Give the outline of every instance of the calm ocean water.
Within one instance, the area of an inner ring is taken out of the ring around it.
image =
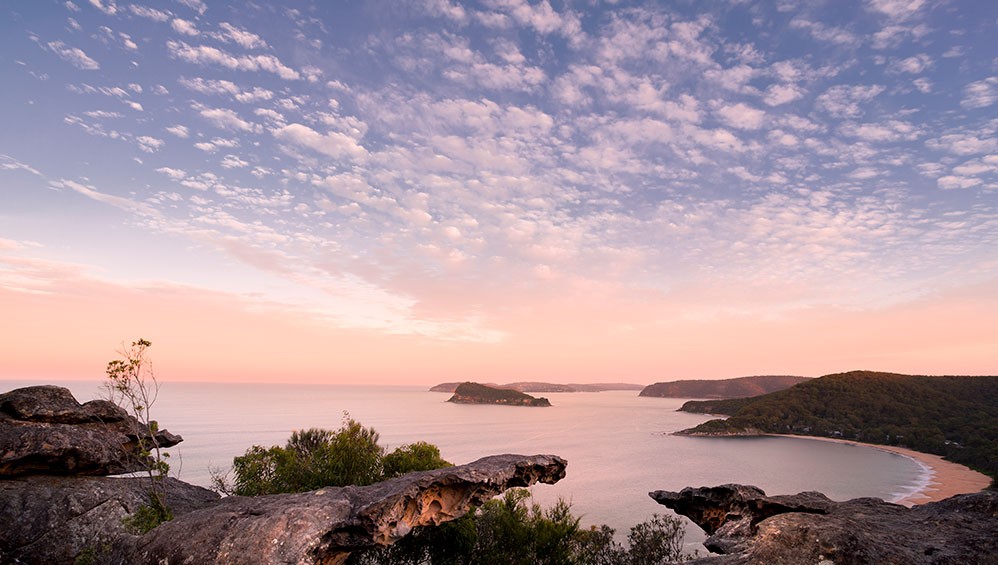
[[[172,450],[171,465],[182,480],[209,487],[209,468],[226,468],[251,445],[283,444],[293,430],[314,427],[339,428],[345,412],[366,426],[373,426],[381,434],[381,444],[389,449],[421,439],[439,445],[444,458],[458,465],[498,453],[553,453],[569,460],[567,477],[557,484],[533,486],[534,499],[546,505],[564,497],[586,524],[608,524],[622,534],[654,513],[668,513],[646,495],[657,489],[678,490],[686,486],[709,486],[732,482],[757,485],[769,494],[788,494],[815,489],[838,501],[867,495],[894,501],[926,484],[926,470],[912,459],[870,448],[802,439],[773,437],[714,439],[680,437],[669,434],[695,425],[711,418],[676,411],[684,400],[638,397],[635,391],[545,394],[554,406],[543,408],[450,404],[448,394],[427,392],[425,388],[322,385],[163,383],[152,415],[165,427],[186,440]],[[81,402],[100,397],[98,382],[55,382],[70,389]],[[27,385],[48,383],[0,380],[0,392]],[[693,545],[703,538],[694,527],[686,538]]]

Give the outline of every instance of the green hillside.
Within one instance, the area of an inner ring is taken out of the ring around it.
[[[655,383],[646,387],[640,392],[639,396],[654,397],[719,399],[749,397],[756,396],[785,389],[810,379],[797,376],[763,375],[716,380],[683,380]]]
[[[847,439],[876,444],[903,446],[927,453],[937,454],[998,478],[998,376],[918,376],[862,371],[854,371],[814,379],[784,390],[748,399],[687,402],[680,410],[703,413],[731,414],[727,420],[713,420],[679,433],[690,435],[724,435],[746,433],[796,434]]]

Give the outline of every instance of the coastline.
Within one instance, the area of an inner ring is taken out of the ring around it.
[[[939,501],[958,494],[974,493],[986,489],[992,482],[990,477],[965,466],[945,460],[941,456],[919,452],[906,448],[873,444],[844,439],[784,434],[762,434],[775,437],[788,437],[847,444],[873,448],[903,456],[913,460],[925,469],[925,480],[922,486],[909,493],[905,494],[893,502],[909,507],[919,504]]]

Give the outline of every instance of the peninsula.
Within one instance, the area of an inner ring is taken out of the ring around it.
[[[447,401],[462,404],[490,404],[520,406],[529,406],[546,407],[551,405],[548,399],[542,397],[538,398],[515,390],[497,388],[471,382],[465,382],[457,386],[452,397]]]
[[[807,377],[774,375],[763,375],[717,380],[681,380],[655,383],[646,387],[640,392],[638,396],[649,397],[716,399],[751,397],[782,390],[809,380]]]
[[[678,434],[697,436],[726,436],[771,434],[812,436],[907,448],[920,452],[937,455],[977,470],[995,479],[998,473],[998,376],[923,376],[865,371],[853,371],[817,378],[787,389],[752,398],[686,402],[680,410],[690,412],[729,415],[727,419],[709,421]]]

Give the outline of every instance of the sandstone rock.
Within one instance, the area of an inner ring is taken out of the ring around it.
[[[722,555],[695,560],[697,564],[789,564],[825,562],[839,564],[893,563],[904,564],[995,564],[998,547],[998,492],[990,491],[953,497],[944,501],[907,508],[874,498],[863,498],[837,503],[818,493],[811,492],[788,496],[768,496],[755,486],[723,485],[718,487],[686,488],[679,492],[657,491],[649,494],[656,501],[691,519],[709,535],[704,544],[709,550]]]
[[[135,538],[124,529],[122,519],[149,502],[149,478],[75,477],[32,476],[0,480],[0,553],[0,564],[43,564],[72,563],[79,557],[89,555],[95,563],[107,562],[114,548],[127,538]],[[173,479],[165,479],[163,483],[167,504],[176,516],[216,503],[220,497],[214,492]]]
[[[435,525],[460,517],[479,504],[509,488],[528,486],[537,482],[552,484],[565,476],[565,460],[551,455],[501,455],[484,458],[466,465],[416,473],[365,487],[327,488],[312,492],[254,497],[229,497],[210,507],[194,511],[158,527],[119,552],[123,563],[317,564],[341,564],[353,550],[394,543],[416,526]]]
[[[145,465],[138,456],[140,438],[149,436],[140,434],[138,422],[119,407],[107,401],[97,400],[80,405],[66,388],[54,386],[34,386],[14,390],[0,395],[0,478],[38,474],[57,475],[111,475],[145,470]],[[181,437],[162,430],[155,435],[161,447],[170,447],[182,441]]]

